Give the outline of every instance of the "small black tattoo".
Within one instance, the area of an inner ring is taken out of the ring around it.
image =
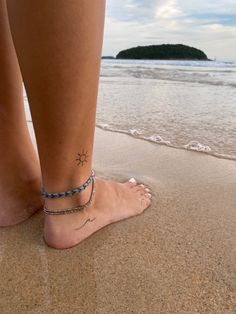
[[[80,166],[80,165],[83,166],[84,164],[84,163],[88,162],[88,156],[89,158],[88,153],[88,151],[82,150],[82,152],[77,154],[77,159],[76,157],[77,165]]]
[[[80,227],[75,229],[75,230],[79,230],[85,226],[88,222],[93,222],[96,218],[96,217],[92,219],[90,219],[90,218],[85,221]]]

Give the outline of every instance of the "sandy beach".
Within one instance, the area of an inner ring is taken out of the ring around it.
[[[206,154],[171,148],[131,137],[127,135],[106,131],[96,128],[94,167],[97,175],[122,180],[132,177],[150,186],[154,195],[152,206],[142,215],[104,228],[73,249],[59,251],[46,247],[42,239],[43,215],[41,211],[24,223],[14,227],[0,229],[0,313],[77,313],[122,314],[126,313],[169,314],[191,314],[195,313],[230,314],[236,313],[236,162],[210,156]]]

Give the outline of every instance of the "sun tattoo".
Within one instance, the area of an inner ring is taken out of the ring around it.
[[[77,154],[77,159],[76,157],[77,165],[80,166],[80,165],[83,166],[84,164],[84,163],[88,162],[88,156],[89,158],[88,153],[88,151],[82,150],[82,152]]]

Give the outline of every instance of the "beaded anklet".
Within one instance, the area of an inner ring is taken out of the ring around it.
[[[88,207],[91,203],[92,202],[95,191],[95,179],[93,175],[91,179],[92,183],[92,189],[91,193],[90,198],[86,204],[78,206],[78,207],[71,208],[59,209],[51,210],[47,208],[44,206],[43,210],[45,214],[50,215],[62,215],[75,213],[84,209]]]
[[[52,198],[50,199],[57,198],[61,198],[74,195],[78,193],[80,193],[88,187],[94,177],[94,172],[92,169],[91,174],[85,183],[79,187],[75,188],[74,189],[63,192],[55,193],[49,193],[45,191],[43,187],[42,187],[41,191],[41,195],[45,198]]]

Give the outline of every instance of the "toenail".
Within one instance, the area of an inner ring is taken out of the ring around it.
[[[150,193],[146,193],[145,196],[149,198],[153,197],[152,196]]]
[[[145,188],[146,193],[147,192],[150,192],[150,189],[149,188]]]
[[[130,181],[128,182],[132,183],[136,183],[136,180],[133,178],[132,178],[128,180]]]
[[[145,186],[142,184],[139,185],[139,186],[144,188]]]

